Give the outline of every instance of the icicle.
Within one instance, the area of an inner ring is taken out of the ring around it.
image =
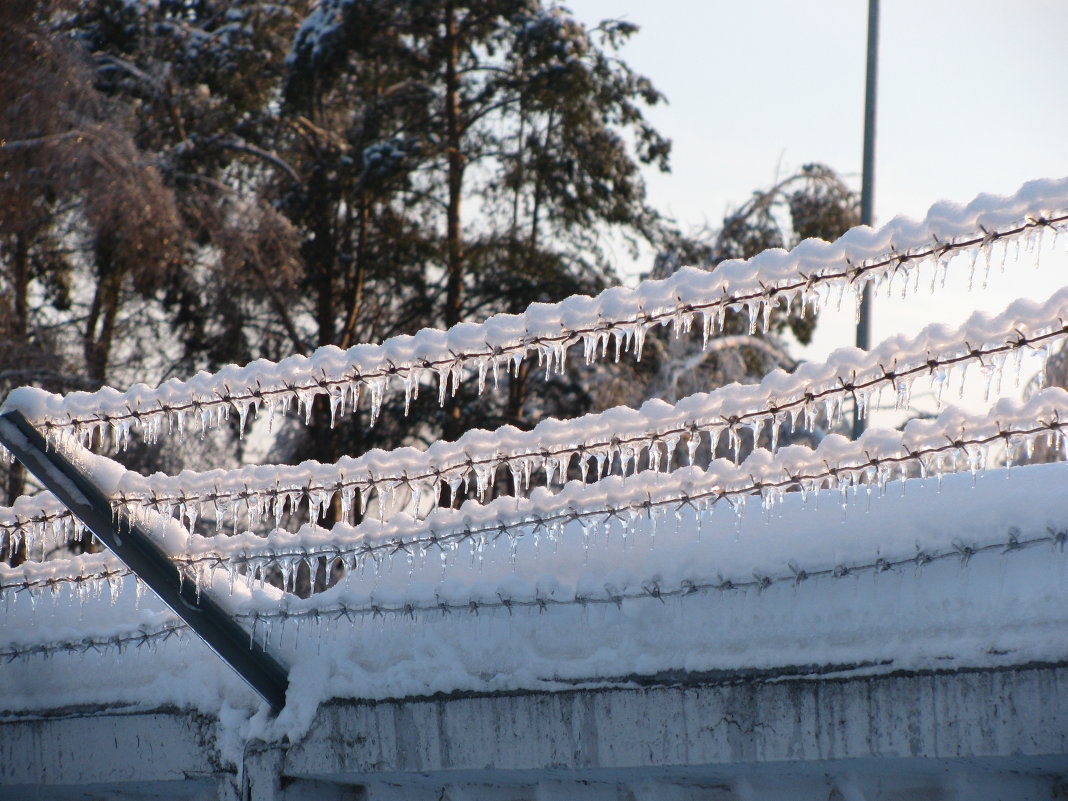
[[[717,458],[717,454],[722,436],[725,431],[725,427],[715,427],[708,430],[710,455],[709,456],[709,462],[713,461]]]
[[[345,391],[344,386],[335,385],[331,385],[328,391],[330,410],[330,428],[335,429],[339,409],[343,410],[345,398]]]
[[[700,445],[701,441],[701,431],[694,425],[688,433],[687,444],[687,450],[688,464],[692,467],[695,463],[696,452]]]
[[[193,503],[187,503],[184,510],[185,524],[191,535],[194,532],[200,511],[199,504]]]
[[[660,450],[660,444],[658,439],[655,437],[650,439],[647,445],[647,449],[648,469],[653,472],[659,472],[661,455]]]
[[[746,424],[750,431],[752,438],[752,448],[756,450],[759,446],[759,442],[765,421],[762,416],[757,416],[750,419]]]
[[[366,380],[370,390],[371,396],[370,425],[375,425],[380,414],[383,400],[386,379],[380,376],[376,376]]]
[[[521,461],[517,460],[509,460],[508,465],[511,474],[513,489],[513,494],[518,501],[523,495],[524,490],[522,473],[523,473],[523,465]]]
[[[641,361],[647,332],[647,324],[643,323],[639,323],[634,327],[635,350],[635,357],[636,361]]]
[[[235,410],[238,414],[239,432],[239,439],[243,439],[245,427],[249,409],[252,403],[251,399],[243,398],[238,399],[232,399],[231,402]]]
[[[355,492],[355,486],[344,483],[344,476],[341,477],[342,486],[340,496],[341,520],[344,522],[349,522],[351,518],[351,514],[352,504]]]
[[[454,472],[448,475],[447,482],[450,492],[449,503],[451,508],[456,508],[459,501],[459,490],[460,486],[463,482],[463,477]]]
[[[779,436],[784,416],[780,411],[773,414],[771,422],[771,437],[770,448],[773,453],[778,450],[778,446]],[[692,457],[691,462],[692,465]]]
[[[297,413],[303,415],[305,425],[310,425],[314,407],[314,401],[317,393],[314,388],[301,388],[296,391],[297,399]]]
[[[407,418],[410,410],[411,401],[418,397],[418,387],[419,381],[415,370],[412,369],[405,372],[403,377],[404,393],[404,414]]]
[[[750,300],[745,302],[744,306],[748,315],[748,333],[751,337],[756,334],[757,330],[758,319],[761,311],[761,307],[764,305],[762,301],[760,302]]]
[[[555,475],[558,468],[560,468],[560,463],[558,458],[554,456],[546,454],[543,458],[543,467],[546,478],[546,486],[551,487]]]
[[[672,463],[677,446],[680,438],[679,435],[669,435],[664,438],[665,460],[665,472],[669,473],[672,472]]]
[[[897,396],[895,409],[905,409],[909,408],[911,401],[912,376],[897,378],[896,385]]]
[[[384,522],[391,505],[392,494],[394,483],[387,481],[378,482],[377,489],[379,504],[379,521]]]
[[[474,463],[474,471],[476,478],[476,491],[480,502],[485,502],[495,471],[491,466],[485,463]]]

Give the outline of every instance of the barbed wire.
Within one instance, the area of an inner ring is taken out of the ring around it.
[[[811,472],[794,472],[773,461],[765,465],[765,475],[785,475],[781,478],[759,478],[751,472],[745,481],[734,486],[725,486],[703,470],[700,476],[711,485],[699,490],[692,482],[686,490],[661,493],[654,499],[643,484],[632,492],[636,499],[612,504],[602,500],[582,509],[568,498],[555,501],[561,507],[553,511],[516,511],[513,515],[500,514],[490,523],[437,524],[434,520],[425,521],[427,532],[409,537],[396,536],[309,546],[282,546],[267,542],[258,550],[241,541],[228,552],[220,548],[210,553],[170,557],[200,587],[203,571],[247,569],[243,579],[251,585],[258,571],[262,583],[267,569],[299,560],[340,560],[349,569],[401,553],[409,557],[438,548],[444,556],[466,542],[482,546],[505,537],[512,543],[522,536],[522,529],[530,528],[533,536],[573,522],[586,526],[608,526],[614,519],[628,529],[628,520],[674,507],[678,513],[687,508],[700,516],[702,503],[714,507],[723,501],[731,502],[752,495],[779,500],[789,491],[815,492],[874,486],[873,479],[883,488],[891,479],[890,468],[895,465],[903,477],[913,465],[925,476],[932,457],[954,456],[995,443],[1027,442],[1041,436],[1057,436],[1065,443],[1067,422],[1056,418],[1017,428],[998,425],[995,433],[978,436],[944,434],[946,443],[912,449],[901,440],[900,454],[873,456],[865,449],[865,458],[852,463],[840,461]],[[66,583],[84,584],[101,576],[85,576],[11,577],[0,580],[0,591],[17,593],[45,589],[55,591]],[[940,476],[961,471],[939,464]],[[107,568],[109,577],[130,575]],[[969,469],[976,473],[977,462],[969,460]],[[437,514],[459,514],[451,510],[441,510]]]
[[[974,557],[996,553],[1004,555],[1047,544],[1063,554],[1068,536],[1068,529],[1046,528],[1047,534],[1022,538],[1019,530],[1012,527],[1004,540],[971,544],[958,540],[943,549],[917,549],[913,555],[896,557],[876,556],[863,561],[843,562],[807,569],[792,560],[778,574],[752,570],[751,576],[730,578],[719,575],[714,579],[698,580],[684,579],[676,585],[666,586],[659,580],[650,579],[635,586],[621,589],[606,582],[603,595],[576,592],[572,597],[560,598],[536,591],[533,598],[511,596],[498,589],[496,599],[474,598],[459,600],[437,597],[435,602],[369,602],[365,604],[338,604],[302,609],[280,609],[237,613],[235,617],[249,625],[250,648],[262,626],[280,620],[313,620],[321,624],[368,617],[405,616],[414,619],[416,614],[440,613],[443,617],[456,613],[478,614],[483,611],[505,610],[510,614],[519,609],[547,611],[551,608],[581,606],[622,606],[623,601],[680,599],[697,594],[758,591],[762,592],[776,585],[792,585],[797,587],[810,580],[851,577],[888,572],[911,566],[919,571],[927,565],[956,558],[964,568]],[[107,648],[141,647],[188,634],[187,626],[180,620],[153,627],[142,626],[137,633],[0,648],[0,660],[13,661],[20,658],[61,653],[101,652]],[[264,646],[268,645],[271,636],[268,628],[263,633]]]
[[[886,255],[854,265],[846,256],[847,267],[827,272],[797,273],[797,277],[771,283],[759,282],[759,287],[730,294],[723,285],[720,296],[703,301],[678,301],[671,309],[649,312],[639,309],[633,315],[613,320],[598,319],[594,325],[569,327],[562,324],[559,334],[528,334],[509,344],[494,346],[487,344],[483,347],[398,363],[388,360],[367,370],[351,364],[340,376],[331,377],[323,370],[318,378],[293,383],[279,378],[275,386],[264,386],[259,378],[256,386],[233,391],[227,383],[221,392],[217,387],[185,401],[165,401],[149,390],[115,402],[114,411],[79,415],[66,412],[62,420],[52,417],[37,420],[50,439],[57,431],[71,430],[91,436],[98,426],[111,426],[115,441],[124,441],[131,423],[157,433],[160,416],[177,415],[182,429],[181,415],[190,412],[201,419],[204,428],[214,423],[210,409],[233,406],[244,421],[250,405],[256,406],[276,398],[286,405],[293,399],[309,408],[315,395],[326,394],[336,401],[336,391],[351,386],[368,386],[376,408],[384,390],[382,383],[397,378],[404,381],[409,394],[416,371],[438,371],[442,398],[446,394],[450,375],[454,394],[461,379],[457,372],[472,363],[479,362],[480,390],[488,364],[508,363],[534,349],[546,356],[547,370],[552,368],[552,353],[559,353],[561,362],[567,348],[587,339],[587,361],[596,358],[596,342],[604,338],[606,354],[608,336],[631,328],[641,338],[649,327],[675,320],[676,335],[689,328],[694,314],[705,314],[706,331],[713,317],[722,321],[722,312],[733,306],[772,306],[794,294],[812,292],[817,286],[837,282],[857,286],[879,271],[896,271],[932,258],[941,262],[966,249],[987,247],[1048,227],[1056,232],[1068,219],[1067,213],[1050,216],[1026,217],[1023,222],[1003,230],[988,231],[980,225],[981,232],[959,241],[942,241],[932,233],[933,243],[913,250],[898,251],[892,247]],[[640,359],[640,342],[635,342],[635,353]],[[152,408],[133,408],[143,401]],[[147,429],[145,418],[155,422]],[[360,393],[355,392],[354,408]]]
[[[418,613],[440,613],[444,615],[459,611],[477,613],[481,610],[531,608],[545,611],[551,606],[621,605],[624,600],[679,598],[701,592],[763,590],[782,584],[798,585],[808,580],[829,577],[839,578],[885,572],[911,565],[918,567],[954,558],[966,566],[973,556],[995,552],[1006,553],[1049,543],[1063,551],[1068,531],[1048,528],[1048,534],[1022,539],[1017,529],[1011,529],[1005,541],[968,545],[959,540],[943,550],[926,550],[918,548],[914,555],[895,558],[877,557],[867,561],[846,563],[804,570],[794,560],[788,563],[789,570],[775,574],[753,570],[750,578],[727,579],[721,575],[713,580],[682,580],[678,586],[665,587],[659,580],[651,579],[633,588],[621,590],[606,584],[604,595],[577,593],[571,598],[555,598],[550,594],[536,593],[532,599],[507,597],[498,589],[496,600],[476,599],[457,601],[439,597],[433,604],[414,602],[395,603],[339,604],[302,609],[257,611],[237,614],[238,619],[253,622],[253,634],[261,621],[282,619],[351,620],[357,616],[405,615],[411,617]]]
[[[104,567],[96,571],[74,575],[55,575],[44,577],[26,577],[18,579],[0,578],[0,592],[4,591],[13,590],[17,593],[26,591],[47,590],[55,594],[61,586],[72,584],[78,587],[112,579],[119,579],[134,575],[130,569],[121,564],[113,566]],[[26,562],[22,564],[43,564]]]
[[[176,638],[186,638],[189,634],[189,630],[185,622],[177,621],[157,627],[141,627],[136,633],[106,637],[86,637],[79,640],[72,640],[49,643],[40,643],[28,646],[0,649],[0,661],[13,662],[16,658],[42,655],[49,656],[58,653],[87,653],[91,651],[102,653],[109,648],[116,648],[121,652],[131,646],[139,648]]]
[[[829,465],[824,470],[792,474],[782,480],[764,480],[753,477],[751,481],[740,486],[724,487],[716,484],[707,489],[673,495],[658,495],[655,499],[647,493],[644,499],[617,505],[600,504],[595,508],[580,509],[573,506],[547,514],[526,512],[511,518],[500,517],[489,525],[443,526],[444,531],[438,532],[431,523],[429,533],[406,538],[395,537],[384,541],[364,541],[352,544],[289,548],[269,545],[262,552],[243,547],[237,552],[224,555],[220,553],[174,557],[175,562],[193,568],[204,565],[214,569],[229,565],[257,566],[260,559],[275,564],[278,560],[303,559],[354,559],[357,565],[371,559],[377,562],[383,556],[438,548],[443,552],[465,542],[492,542],[503,536],[518,537],[518,529],[530,526],[535,534],[545,531],[555,525],[601,519],[593,524],[603,524],[614,519],[624,523],[622,515],[640,516],[671,507],[697,509],[696,504],[707,501],[714,506],[720,502],[757,494],[766,497],[797,489],[806,493],[817,484],[832,483],[831,490],[842,488],[842,481],[851,482],[846,486],[859,486],[869,470],[912,464],[923,466],[927,457],[964,452],[968,449],[1016,438],[1022,439],[1054,432],[1063,437],[1063,429],[1068,423],[1055,420],[1028,428],[999,430],[996,434],[971,438],[947,438],[947,444],[917,449],[895,456],[872,457],[858,463]]]
[[[614,456],[633,444],[651,452],[662,445],[666,450],[664,462],[669,466],[676,443],[684,437],[699,447],[701,435],[719,437],[725,430],[733,438],[743,427],[774,427],[789,415],[801,421],[803,428],[811,428],[817,418],[808,414],[833,400],[838,410],[846,399],[868,394],[947,368],[991,359],[1027,348],[1045,350],[1068,335],[1068,326],[1058,317],[1059,327],[1028,337],[1016,326],[1003,343],[976,347],[957,341],[943,349],[951,355],[913,354],[903,359],[905,366],[873,364],[851,369],[849,376],[837,375],[838,385],[815,390],[796,390],[794,399],[775,402],[766,393],[764,407],[703,421],[697,410],[684,408],[674,421],[657,414],[658,426],[640,433],[591,440],[576,446],[539,441],[522,450],[472,458],[462,437],[453,447],[445,443],[433,457],[445,463],[432,465],[426,452],[421,453],[422,469],[412,470],[412,463],[392,473],[382,472],[377,457],[373,466],[360,457],[329,465],[316,464],[310,469],[333,475],[296,486],[308,470],[276,465],[269,483],[259,477],[265,466],[228,471],[226,481],[237,481],[244,487],[237,491],[218,490],[218,476],[209,477],[217,489],[198,492],[120,491],[111,501],[116,514],[135,506],[172,515],[176,509],[181,519],[191,515],[195,504],[215,506],[217,527],[221,529],[228,512],[236,524],[243,504],[250,529],[273,508],[276,525],[280,523],[279,504],[328,503],[340,493],[344,510],[354,501],[349,495],[360,491],[364,505],[385,486],[391,492],[401,485],[410,489],[414,483],[433,481],[438,491],[454,477],[459,484],[474,475],[479,483],[499,470],[539,458],[548,478],[547,461],[560,459],[559,474],[566,477],[568,464],[577,456],[584,471],[602,448],[607,450],[603,463],[610,465]],[[71,516],[69,512],[27,516],[24,511],[11,523],[9,509],[0,508],[0,538],[5,530],[21,530]],[[518,498],[530,489],[530,471],[523,472],[523,485],[513,476],[513,494]],[[203,474],[187,473],[170,481],[195,484]],[[580,420],[584,428],[596,429],[597,415]],[[709,409],[714,405],[719,389],[707,394]],[[79,525],[68,529],[80,538],[85,528]],[[870,369],[879,373],[869,378],[857,378]],[[647,469],[657,470],[661,459],[656,451],[656,465]],[[634,470],[639,471],[639,459],[633,458]],[[1049,327],[1047,320],[1038,329]],[[480,486],[480,499],[486,491]]]

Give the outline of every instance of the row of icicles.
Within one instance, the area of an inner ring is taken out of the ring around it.
[[[43,421],[49,437],[61,432],[73,433],[86,445],[107,443],[118,451],[128,446],[132,430],[137,427],[146,443],[156,443],[163,432],[182,438],[191,428],[201,434],[227,423],[235,415],[238,432],[243,435],[248,418],[263,415],[270,427],[276,414],[287,415],[292,407],[306,423],[310,422],[315,400],[320,394],[328,396],[332,426],[342,413],[355,412],[366,397],[372,426],[377,420],[390,385],[398,382],[404,391],[405,413],[423,385],[436,375],[439,404],[455,393],[470,368],[477,375],[480,394],[491,376],[496,384],[500,371],[515,371],[529,350],[534,350],[547,373],[564,370],[570,346],[581,342],[586,363],[608,356],[613,349],[617,361],[622,353],[630,350],[640,360],[647,331],[655,325],[670,326],[677,337],[690,331],[696,316],[702,316],[704,341],[723,329],[727,309],[741,311],[749,320],[749,333],[767,333],[773,308],[817,311],[833,300],[839,308],[848,292],[854,296],[858,313],[864,286],[873,282],[877,293],[884,290],[890,297],[899,285],[902,298],[920,287],[920,264],[934,263],[931,290],[940,282],[944,283],[950,261],[963,250],[944,250],[946,243],[938,243],[932,256],[922,259],[902,256],[870,275],[862,262],[853,266],[845,275],[829,279],[816,275],[797,277],[801,284],[782,291],[771,285],[759,296],[735,303],[730,297],[709,301],[707,308],[695,309],[691,302],[667,312],[639,313],[637,319],[609,322],[591,321],[590,330],[566,329],[554,342],[523,340],[510,347],[468,357],[443,355],[443,362],[427,368],[416,364],[388,365],[355,378],[321,376],[305,385],[251,386],[210,396],[194,397],[168,405],[156,400],[158,408],[134,409],[132,405],[96,417],[70,422],[55,420]],[[1022,238],[1030,250],[1040,246],[1044,225],[1023,230],[1018,236],[990,236],[968,248],[972,254],[971,277],[976,276],[979,257],[983,253],[986,272],[990,269],[994,247],[1000,242],[1002,267],[1011,242],[1019,249]]]
[[[423,472],[403,470],[392,476],[334,466],[309,477],[310,482],[274,486],[237,479],[237,488],[227,491],[213,481],[202,491],[177,490],[172,487],[146,493],[123,491],[115,501],[116,510],[141,506],[176,518],[192,532],[199,520],[214,519],[216,531],[292,527],[306,520],[317,520],[333,506],[340,511],[339,520],[363,519],[373,498],[377,499],[375,514],[383,520],[398,508],[417,514],[436,506],[430,499],[455,505],[466,497],[486,498],[509,493],[522,498],[536,485],[551,486],[577,478],[584,482],[612,475],[628,475],[642,470],[671,471],[674,462],[707,465],[716,457],[738,461],[759,442],[776,452],[783,428],[791,434],[839,428],[846,408],[844,401],[854,395],[863,415],[873,393],[878,406],[889,382],[893,389],[895,408],[908,408],[914,381],[920,373],[880,384],[879,389],[850,392],[844,388],[818,401],[806,401],[783,412],[764,411],[734,423],[717,420],[691,420],[623,442],[616,440],[551,445],[520,454],[498,453],[489,459],[424,466]],[[16,543],[21,535],[40,552],[84,538],[84,529],[65,512],[37,517],[15,516],[14,524],[0,525],[0,548],[6,536]],[[974,359],[931,370],[927,376],[940,404],[943,390],[956,372],[962,392],[966,374]],[[987,359],[983,367],[989,396],[992,387],[999,393],[1004,368],[1011,352],[1004,352]],[[1023,348],[1012,352],[1015,371],[1019,373]],[[1048,356],[1048,348],[1041,348],[1038,355]]]
[[[824,474],[777,482],[768,477],[737,486],[695,481],[685,489],[650,498],[640,489],[631,493],[635,500],[610,507],[598,503],[588,508],[572,503],[561,509],[521,510],[509,515],[502,506],[499,517],[482,525],[469,523],[463,511],[442,509],[411,530],[422,532],[409,536],[389,536],[367,539],[352,536],[352,529],[324,541],[321,531],[314,531],[315,545],[267,541],[260,547],[227,548],[225,542],[205,542],[211,550],[174,559],[198,590],[209,583],[215,570],[227,571],[231,593],[236,580],[242,580],[250,590],[268,583],[291,593],[298,591],[297,577],[302,569],[313,577],[322,564],[341,575],[364,575],[369,567],[376,576],[400,558],[409,572],[430,557],[440,561],[443,578],[448,564],[460,559],[480,564],[488,548],[506,545],[513,558],[523,538],[552,545],[565,536],[568,525],[578,524],[587,551],[591,536],[618,537],[624,548],[643,534],[652,548],[664,518],[676,533],[684,513],[695,517],[694,533],[699,541],[716,507],[733,509],[736,523],[747,509],[743,499],[759,492],[764,513],[771,515],[791,492],[798,492],[804,504],[826,496],[843,505],[862,492],[869,498],[885,493],[891,481],[900,480],[903,492],[908,478],[937,478],[966,470],[977,477],[993,464],[1012,464],[1032,460],[1037,447],[1056,452],[1057,458],[1068,459],[1068,436],[1058,425],[1048,425],[1006,437],[1004,451],[1000,440],[951,446],[898,461],[872,461],[862,465],[830,467]],[[34,579],[12,575],[0,578],[0,589],[8,601],[25,592],[32,599],[44,592],[55,593],[65,586],[81,598],[98,597],[106,587],[115,601],[128,570],[115,566],[103,569],[99,575],[49,575]]]

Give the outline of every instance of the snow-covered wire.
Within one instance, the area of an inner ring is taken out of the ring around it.
[[[574,521],[587,531],[619,524],[625,535],[636,518],[689,508],[700,514],[723,502],[736,506],[747,496],[759,494],[768,505],[780,502],[787,492],[798,491],[805,497],[827,490],[883,489],[891,479],[957,472],[964,469],[977,473],[986,468],[992,445],[1004,444],[1007,464],[1015,462],[1018,448],[1028,451],[1044,438],[1068,450],[1068,391],[1049,387],[1026,402],[1003,400],[983,416],[949,408],[934,420],[911,420],[902,431],[870,429],[856,442],[831,434],[814,449],[794,444],[775,453],[756,450],[740,465],[718,459],[706,470],[689,466],[670,473],[649,473],[605,479],[588,484],[573,480],[556,494],[540,488],[527,499],[499,498],[484,505],[470,500],[457,510],[437,508],[422,522],[404,514],[387,521],[365,520],[357,526],[339,523],[329,530],[306,524],[298,533],[275,531],[265,538],[250,532],[226,539],[189,537],[189,553],[171,557],[199,587],[216,569],[228,570],[231,582],[240,574],[246,583],[265,582],[268,570],[280,569],[288,586],[300,561],[340,560],[349,571],[402,554],[406,558],[435,551],[445,557],[466,542],[475,557],[502,538],[513,548],[526,531],[556,533]],[[79,573],[64,576],[62,563],[3,570],[1,587],[17,592],[88,580]]]
[[[911,339],[893,336],[868,352],[844,347],[823,362],[802,364],[795,372],[772,371],[759,385],[732,385],[685,398],[673,406],[654,400],[635,410],[623,407],[566,421],[546,420],[526,432],[510,427],[466,432],[457,442],[438,442],[425,452],[408,447],[391,451],[373,450],[359,457],[345,457],[335,464],[263,465],[174,476],[125,474],[112,498],[115,512],[138,506],[178,517],[191,530],[206,504],[214,509],[219,528],[229,515],[235,528],[243,515],[248,529],[272,518],[277,529],[286,513],[306,501],[311,518],[338,499],[345,520],[356,502],[365,505],[377,494],[382,515],[394,490],[431,482],[433,498],[441,497],[441,488],[474,484],[478,498],[484,500],[501,467],[511,471],[514,494],[528,492],[533,473],[540,468],[550,484],[556,475],[562,484],[575,458],[584,474],[605,475],[615,459],[624,471],[645,455],[652,470],[670,466],[678,443],[686,443],[691,463],[704,438],[711,457],[724,434],[735,454],[740,452],[740,432],[748,428],[754,442],[767,430],[772,451],[777,449],[780,427],[811,429],[821,419],[833,428],[849,399],[865,410],[872,395],[890,388],[899,406],[906,405],[913,381],[927,375],[941,392],[952,370],[978,363],[987,371],[989,383],[999,386],[1009,355],[1015,355],[1017,370],[1024,350],[1046,353],[1068,335],[1068,286],[1041,304],[1021,299],[995,317],[977,313],[955,330],[933,324]],[[0,543],[6,530],[32,531],[32,538],[41,542],[43,530],[81,537],[81,526],[59,525],[58,502],[39,494],[44,510],[35,516],[31,499],[21,499],[16,511],[0,508]]]
[[[621,588],[607,580],[600,591],[577,590],[572,593],[543,593],[536,590],[529,596],[516,595],[502,587],[497,589],[496,598],[474,597],[463,599],[437,594],[435,602],[370,600],[365,603],[333,603],[319,606],[307,601],[299,601],[291,608],[277,608],[238,612],[235,616],[249,627],[250,644],[259,636],[269,646],[271,622],[288,620],[310,620],[323,624],[389,616],[414,618],[416,614],[478,614],[483,611],[548,610],[555,607],[611,605],[621,607],[624,602],[651,599],[662,601],[713,592],[764,591],[775,585],[800,585],[807,581],[886,572],[908,567],[920,569],[929,564],[956,558],[965,567],[977,556],[1015,553],[1047,543],[1063,553],[1068,534],[1064,529],[1048,528],[1045,534],[1023,537],[1017,529],[1010,529],[1005,538],[997,541],[967,543],[959,539],[941,549],[917,549],[914,553],[895,557],[877,555],[868,559],[805,567],[791,560],[782,571],[775,573],[754,570],[748,575],[718,576],[704,580],[688,579],[671,586],[654,577]],[[14,644],[0,648],[0,660],[11,662],[19,658],[67,653],[101,652],[107,648],[145,647],[186,634],[188,629],[180,620],[159,625],[138,627],[136,631],[100,637],[91,635],[75,640]]]
[[[477,371],[480,392],[488,378],[536,351],[547,370],[562,369],[567,349],[583,341],[587,361],[607,355],[612,342],[617,354],[629,346],[639,359],[647,330],[657,324],[671,325],[677,335],[687,331],[701,314],[706,338],[721,329],[728,308],[747,310],[752,332],[766,327],[773,307],[816,305],[835,283],[859,293],[866,283],[913,275],[915,266],[929,260],[941,265],[963,250],[990,250],[994,244],[1061,228],[1068,219],[1068,179],[1029,182],[1010,198],[981,196],[966,207],[937,203],[921,223],[899,217],[879,229],[853,228],[834,243],[808,239],[792,251],[768,250],[748,260],[727,261],[711,272],[685,268],[663,281],[646,281],[633,290],[614,286],[596,297],[574,296],[556,304],[535,304],[520,315],[496,315],[482,324],[462,323],[446,331],[425,329],[414,336],[395,337],[379,345],[359,345],[346,351],[327,345],[308,357],[294,356],[277,363],[260,360],[244,367],[230,366],[214,374],[202,373],[187,382],[172,380],[154,389],[140,384],[123,393],[112,389],[58,396],[31,387],[12,391],[5,405],[19,409],[48,432],[72,430],[87,440],[109,433],[121,447],[136,424],[149,442],[156,440],[163,427],[183,433],[191,418],[204,428],[220,424],[233,409],[243,427],[250,410],[285,410],[294,402],[308,419],[316,396],[327,395],[332,416],[358,405],[361,393],[370,395],[372,423],[391,382],[401,382],[409,402],[427,374],[437,374],[440,401],[457,388],[467,367]]]
[[[60,653],[87,653],[91,651],[101,653],[108,648],[117,648],[120,653],[126,648],[132,646],[139,648],[166,641],[172,638],[186,636],[189,630],[184,622],[176,621],[160,625],[139,627],[135,632],[104,637],[87,636],[78,640],[69,640],[0,649],[0,660],[11,662],[20,657],[39,656],[48,656]]]

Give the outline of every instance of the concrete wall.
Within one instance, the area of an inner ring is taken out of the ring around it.
[[[778,678],[767,676],[721,681],[694,678],[671,685],[369,702],[333,702],[322,707],[306,738],[289,746],[250,743],[239,775],[217,756],[215,721],[177,710],[136,713],[78,710],[47,718],[0,722],[0,798],[96,798],[349,799],[486,799],[493,801],[568,799],[639,801],[646,799],[817,799],[821,801],[1038,799],[1067,798],[1061,776],[1068,773],[1068,665],[1044,665],[1007,669],[858,677]]]

